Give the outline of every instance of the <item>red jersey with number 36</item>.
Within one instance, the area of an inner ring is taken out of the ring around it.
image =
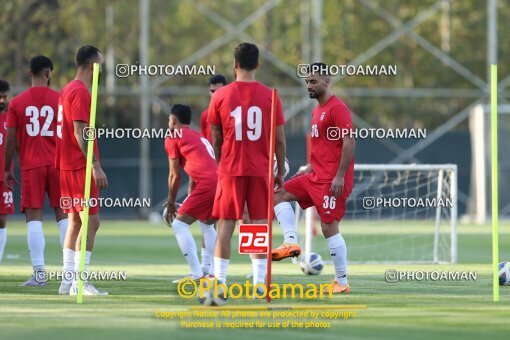
[[[200,127],[202,136],[204,136],[211,144],[212,142],[212,135],[211,126],[212,125],[208,124],[207,119],[208,109],[207,109],[202,112],[200,120]]]
[[[211,124],[221,126],[223,133],[223,143],[221,151],[221,158],[218,169],[218,174],[224,176],[267,176],[269,163],[269,146],[272,90],[259,82],[247,82],[235,81],[215,91],[212,97],[207,117],[207,121]],[[283,125],[284,121],[281,100],[276,96],[276,125]]]
[[[324,105],[317,105],[312,113],[311,132],[311,145],[310,162],[312,169],[311,180],[318,183],[323,183],[332,182],[338,170],[342,154],[343,141],[341,137],[341,131],[352,130],[352,121],[350,111],[342,100],[335,96],[331,96]],[[352,186],[354,175],[354,158],[350,164],[344,178],[344,184]]]
[[[216,170],[217,170],[216,162],[214,156],[214,151],[208,140],[199,133],[188,127],[182,127],[182,137],[177,136],[177,131],[173,131],[173,137],[167,137],[165,141],[165,149],[169,159],[179,159],[180,164],[188,175],[196,182],[200,179],[217,178]]]
[[[81,81],[75,79],[69,83],[62,89],[59,100],[58,124],[59,133],[57,134],[56,153],[55,162],[57,169],[64,170],[76,170],[86,168],[86,160],[85,156],[81,150],[74,134],[74,121],[80,121],[89,123],[90,116],[91,96],[85,84]],[[99,162],[99,157],[97,147],[97,141],[94,141],[94,155]]]
[[[32,87],[27,90],[19,94],[10,101],[7,117],[7,127],[13,128],[17,128],[17,139],[21,171],[54,164],[55,154],[56,122],[57,118],[59,93],[48,87]]]

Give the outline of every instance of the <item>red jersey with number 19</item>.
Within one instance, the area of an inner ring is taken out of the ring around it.
[[[350,112],[344,102],[337,97],[332,95],[324,105],[317,105],[312,113],[311,146],[310,163],[312,167],[311,180],[318,183],[324,183],[331,182],[336,175],[342,155],[343,141],[339,132],[352,129],[352,121]],[[352,187],[354,176],[354,158],[350,164],[344,178],[346,185]]]
[[[74,134],[74,121],[81,121],[89,123],[90,116],[91,96],[86,86],[82,81],[75,79],[69,83],[62,89],[59,101],[58,123],[62,125],[56,127],[62,132],[58,134],[59,139],[56,145],[56,155],[55,159],[57,169],[64,170],[76,170],[86,168],[86,158],[81,150]],[[94,155],[99,162],[99,157],[97,147],[97,141],[94,141]]]
[[[259,82],[249,82],[235,81],[215,91],[212,97],[207,117],[207,121],[211,124],[223,127],[223,143],[221,151],[221,159],[218,169],[218,174],[224,176],[268,176],[270,125],[272,90]],[[284,119],[280,97],[276,97],[276,125],[284,125]]]
[[[58,103],[59,93],[48,87],[32,87],[27,90],[19,94],[10,101],[7,117],[7,127],[13,128],[17,128],[17,140],[19,149],[20,161],[20,167],[22,171],[54,164],[55,156],[56,117],[58,110]]]

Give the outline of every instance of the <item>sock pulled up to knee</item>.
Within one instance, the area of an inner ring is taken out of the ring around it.
[[[284,243],[289,243],[294,244],[298,242],[296,229],[295,222],[295,215],[291,205],[289,202],[282,202],[274,206],[275,214],[282,229],[284,237]]]

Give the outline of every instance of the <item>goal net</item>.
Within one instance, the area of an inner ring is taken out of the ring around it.
[[[345,214],[340,224],[340,230],[347,244],[349,263],[379,263],[383,262],[404,263],[457,263],[457,234],[456,230],[457,216],[457,166],[452,164],[434,165],[398,164],[400,165],[356,164],[354,188],[347,201]],[[313,207],[303,212],[296,203],[296,216],[299,242],[304,247],[303,252],[318,252],[326,261],[330,259],[327,243],[322,234],[320,221]]]

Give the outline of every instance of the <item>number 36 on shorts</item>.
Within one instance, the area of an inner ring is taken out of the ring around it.
[[[336,205],[336,197],[332,196],[325,195],[324,198],[323,208],[326,209],[331,209],[331,210],[335,209]]]

